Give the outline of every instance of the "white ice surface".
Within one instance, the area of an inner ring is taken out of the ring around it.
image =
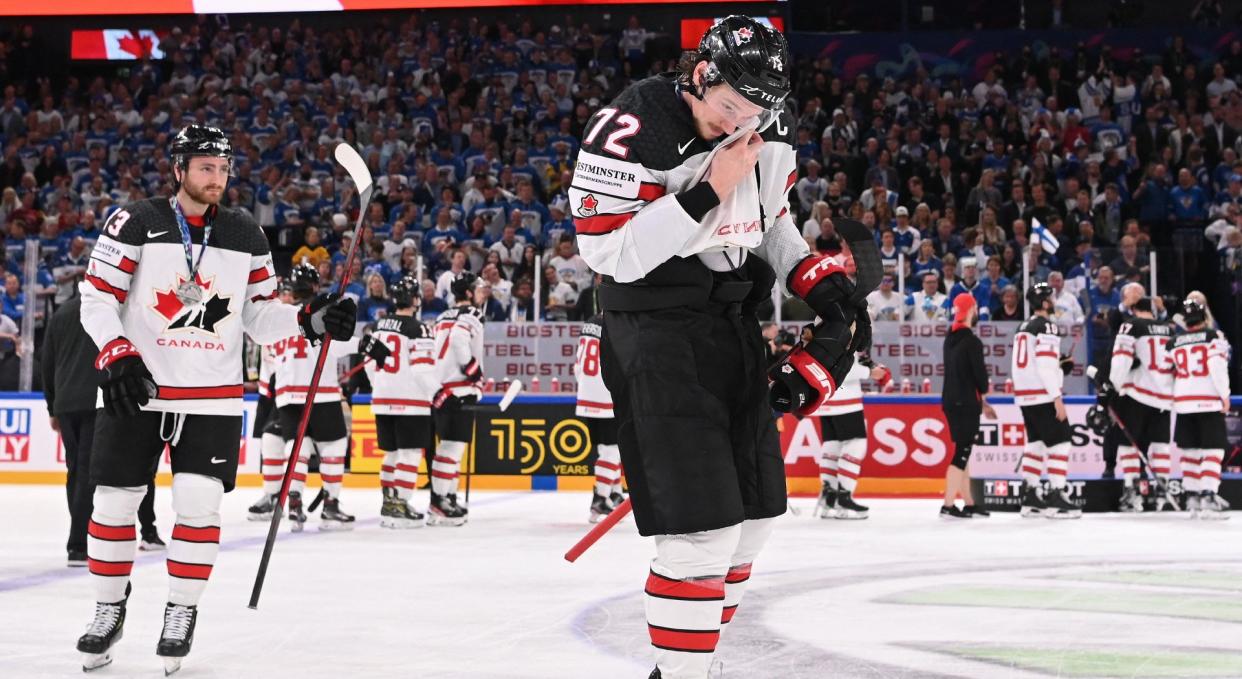
[[[645,678],[653,665],[642,615],[642,589],[652,548],[628,519],[572,566],[561,555],[585,530],[589,495],[578,493],[476,493],[468,526],[391,532],[378,527],[379,490],[346,489],[342,506],[360,517],[351,533],[318,533],[313,519],[301,536],[282,531],[258,611],[246,608],[267,525],[243,519],[256,489],[240,489],[225,498],[221,553],[202,603],[194,648],[178,678],[411,677],[442,679]],[[902,592],[969,586],[1083,588],[1083,592],[1168,593],[1168,586],[1083,582],[1072,577],[1135,570],[1221,571],[1239,586],[1218,596],[1242,597],[1242,515],[1221,523],[1188,522],[1172,516],[1089,516],[1079,521],[1022,520],[1015,515],[952,523],[938,520],[936,500],[872,500],[872,518],[858,523],[812,519],[810,500],[794,500],[801,516],[786,514],[756,564],[749,592],[721,644],[725,679],[828,677],[1055,677],[971,660],[933,650],[943,643],[1016,644],[1242,650],[1242,623],[1170,616],[1168,611],[1097,613],[980,606],[910,605],[883,601]],[[86,570],[64,567],[64,544],[68,523],[63,488],[9,485],[0,493],[0,678],[82,676],[74,642],[92,615],[93,598]],[[167,585],[162,555],[141,554],[135,566],[127,626],[113,665],[94,674],[101,678],[162,676],[155,650]],[[161,487],[156,506],[162,535],[168,540],[172,522],[169,490]],[[426,505],[426,491],[419,491],[415,505]]]

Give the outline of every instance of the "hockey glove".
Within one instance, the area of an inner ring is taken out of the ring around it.
[[[357,307],[352,298],[343,298],[337,293],[319,294],[299,311],[298,319],[303,335],[313,342],[320,342],[326,335],[334,340],[346,340],[352,337],[356,321]]]
[[[834,393],[853,365],[853,355],[848,348],[851,341],[851,335],[848,326],[841,322],[821,323],[808,327],[809,335],[780,362],[769,370],[770,384],[769,401],[774,410],[781,412],[791,412],[800,417],[809,415]]]
[[[808,255],[795,266],[789,275],[786,282],[788,290],[796,296],[805,301],[812,310],[823,319],[827,319],[834,312],[834,308],[845,302],[854,292],[855,286],[845,273],[843,268],[829,257],[817,255]]]
[[[368,335],[362,339],[359,345],[359,351],[374,361],[377,367],[383,367],[392,353],[388,346],[382,341],[378,339],[373,335]]]
[[[872,340],[872,324],[865,300],[854,308],[854,324],[851,341],[849,347],[850,353],[870,351]]]
[[[468,364],[462,367],[462,371],[465,377],[465,379],[472,383],[476,383],[480,381],[483,376],[481,364],[476,359],[472,359]]]
[[[433,408],[438,410],[446,408],[456,409],[460,400],[457,396],[453,395],[449,389],[445,388],[441,388],[435,396],[432,402]]]
[[[108,343],[98,355],[95,364],[96,368],[107,373],[101,387],[105,410],[110,415],[115,417],[136,415],[157,393],[157,388],[152,377],[135,346],[122,336]]]
[[[1071,356],[1060,356],[1060,366],[1064,375],[1069,375],[1073,372],[1075,365]]]

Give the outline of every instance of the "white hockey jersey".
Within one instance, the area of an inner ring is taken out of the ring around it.
[[[82,296],[82,326],[101,350],[123,337],[138,349],[157,386],[157,394],[144,408],[148,410],[231,416],[242,415],[244,373],[243,349],[245,333],[263,345],[298,333],[297,308],[274,300],[276,281],[267,239],[251,217],[230,208],[217,209],[205,253],[202,244],[204,229],[191,223],[192,254],[196,262],[202,259],[195,277],[202,292],[201,301],[187,306],[177,297],[176,290],[190,276],[180,229],[169,199],[154,198],[132,203],[112,214],[101,230],[88,265],[85,279],[79,286]]]
[[[473,306],[458,306],[442,313],[436,320],[434,334],[435,369],[439,389],[446,390],[454,396],[463,397],[470,396],[481,397],[482,392],[477,383],[466,378],[466,369],[473,362],[482,363],[484,348],[484,331],[481,311]]]
[[[1228,368],[1230,346],[1220,331],[1208,329],[1192,332],[1184,332],[1173,337],[1168,346],[1174,370],[1173,383],[1173,410],[1178,413],[1219,412],[1230,395]]]
[[[701,139],[673,77],[661,74],[632,84],[608,106],[597,111],[588,123],[568,194],[582,256],[593,270],[624,284],[640,280],[673,257],[697,257],[711,270],[721,272],[739,269],[751,251],[772,265],[781,284],[809,250],[789,212],[788,194],[797,177],[793,137],[795,125],[788,113],[764,112],[718,143]],[[730,142],[758,130],[764,141],[754,173],[744,177],[725,200],[706,211],[701,218],[690,215],[678,196],[699,188],[715,155]]]
[[[260,357],[257,392],[260,397],[269,399],[274,397],[272,386],[272,378],[275,373],[276,357],[272,345],[263,345],[260,349]]]
[[[576,353],[574,371],[577,387],[577,400],[575,414],[579,417],[602,418],[613,418],[613,400],[602,378],[601,361],[602,315],[596,315],[583,324]]]
[[[1061,338],[1059,328],[1049,319],[1036,315],[1023,322],[1015,335],[1012,353],[1011,372],[1013,377],[1015,403],[1020,406],[1030,406],[1054,401],[1062,395],[1063,373],[1060,364],[1060,352]]]
[[[433,358],[434,342],[431,330],[413,316],[391,315],[378,320],[373,335],[392,352],[382,366],[368,360],[365,370],[372,387],[372,413],[390,415],[430,415],[431,401],[439,387]]]
[[[1167,346],[1172,335],[1174,326],[1170,323],[1136,317],[1122,324],[1115,339],[1110,364],[1109,380],[1120,394],[1155,408],[1168,411],[1172,404],[1173,369]]]
[[[299,335],[272,343],[272,349],[276,358],[275,375],[275,402],[278,407],[305,404],[319,352],[319,347]],[[346,341],[333,341],[329,344],[327,361],[320,376],[319,385],[315,393],[314,403],[339,402],[342,395],[336,361],[357,351],[359,337]]]
[[[862,381],[869,377],[871,368],[860,361],[856,355],[854,364],[834,393],[812,414],[816,416],[833,416],[862,411],[863,407]]]

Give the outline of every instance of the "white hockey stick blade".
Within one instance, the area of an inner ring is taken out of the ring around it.
[[[371,174],[365,162],[358,152],[353,147],[346,143],[339,143],[334,150],[334,156],[337,161],[347,172],[356,185],[359,195],[369,192],[373,182]]]
[[[515,379],[509,386],[499,402],[498,407],[501,412],[505,412],[523,389],[523,383],[519,380]]]

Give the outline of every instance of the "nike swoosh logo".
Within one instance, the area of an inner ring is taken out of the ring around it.
[[[157,238],[168,233],[168,231],[162,231],[156,232],[148,231],[146,236],[150,239]]]
[[[211,461],[212,464],[221,464],[227,461],[225,460],[227,459],[223,459],[212,457],[210,461]]]
[[[683,155],[688,148],[694,141],[693,137],[692,139],[687,141],[684,145],[678,145],[678,150],[679,154]]]

